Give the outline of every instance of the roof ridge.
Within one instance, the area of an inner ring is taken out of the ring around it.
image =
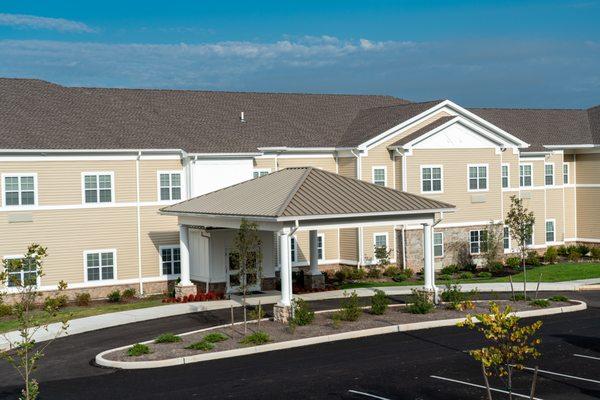
[[[407,100],[408,101],[407,103],[390,105],[384,106],[371,107],[358,110],[358,112],[361,112],[370,110],[388,108],[397,107],[401,107],[413,105],[419,105],[431,103],[436,103],[441,102],[447,100],[445,99],[437,99],[433,100],[420,102],[412,102]],[[397,98],[400,100],[406,100],[406,99]]]
[[[288,207],[298,190],[302,185],[305,181],[308,176],[315,167],[294,167],[290,168],[285,168],[279,171],[283,171],[287,169],[307,169],[300,178],[288,196],[284,201],[277,211],[276,214],[278,217],[282,215],[286,208]]]
[[[466,107],[467,110],[511,110],[534,111],[586,111],[586,109],[576,108],[540,108],[526,107],[522,108],[514,107]]]

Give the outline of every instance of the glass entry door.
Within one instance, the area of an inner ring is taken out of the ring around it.
[[[250,253],[250,256],[247,262],[249,266],[246,274],[243,274],[238,253],[231,251],[227,254],[227,274],[228,278],[227,283],[227,289],[229,293],[234,292],[241,292],[243,284],[247,284],[247,292],[260,290],[260,281],[256,269],[256,264],[257,262],[255,253]]]

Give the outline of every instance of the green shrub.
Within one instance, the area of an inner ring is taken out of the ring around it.
[[[567,257],[568,255],[567,247],[563,246],[565,245],[560,245],[557,249],[557,254],[562,257]]]
[[[117,303],[121,301],[121,292],[118,290],[114,290],[114,291],[109,293],[107,297],[108,302]]]
[[[51,297],[47,297],[44,301],[43,308],[47,310],[54,310],[54,311],[58,310],[67,306],[68,302],[68,297],[65,295],[57,295],[59,296]]]
[[[373,266],[368,269],[367,276],[368,278],[377,279],[381,278],[381,276],[382,274],[380,269],[376,267]]]
[[[441,269],[440,273],[444,275],[451,275],[459,272],[460,271],[460,267],[458,265],[452,264],[453,265],[449,265]]]
[[[228,336],[220,332],[213,332],[204,336],[203,341],[211,343],[215,343],[228,340],[229,338]]]
[[[478,278],[481,278],[488,279],[492,277],[492,273],[491,272],[487,272],[483,271],[484,272],[479,272],[477,275]],[[501,263],[500,265],[502,265]]]
[[[361,280],[365,278],[366,277],[366,273],[365,269],[361,268],[360,269],[356,268],[357,269],[352,269],[353,272],[351,276],[351,279],[356,280]]]
[[[261,331],[257,331],[243,338],[240,342],[241,344],[250,345],[261,345],[267,343],[271,340],[269,335],[265,332]]]
[[[407,280],[407,276],[403,273],[399,273],[395,275],[394,275],[392,279],[396,282],[402,282],[406,280]]]
[[[123,299],[131,299],[135,297],[136,293],[136,289],[134,288],[128,288],[123,291],[122,296]]]
[[[181,337],[172,333],[165,333],[160,335],[156,338],[154,342],[157,343],[171,343],[178,342],[182,341]]]
[[[75,298],[75,302],[77,306],[84,307],[89,306],[89,305],[91,301],[91,296],[88,292],[83,292],[81,293],[76,294]]]
[[[402,272],[400,268],[396,266],[390,265],[392,266],[389,266],[384,270],[383,275],[389,277],[394,277],[394,276],[399,274]]]
[[[446,284],[444,291],[441,293],[441,297],[442,301],[447,302],[458,302],[462,301],[466,299],[466,294],[461,291],[461,286],[457,284]]]
[[[509,268],[513,269],[517,269],[520,268],[521,264],[521,259],[518,257],[510,257],[506,259],[506,264]]]
[[[150,354],[150,350],[148,346],[144,344],[136,343],[138,344],[135,344],[127,350],[128,357],[129,356],[138,356],[146,354]]]
[[[556,263],[556,262],[558,258],[558,251],[554,246],[553,248],[552,246],[547,248],[543,256],[545,261],[552,264]]]
[[[11,305],[3,303],[0,303],[0,317],[12,315],[13,311],[13,307]]]
[[[418,314],[426,314],[434,310],[435,306],[430,298],[430,293],[424,291],[420,291],[413,289],[412,292],[410,303],[406,308],[409,313]]]
[[[311,310],[308,304],[305,300],[298,298],[292,300],[293,313],[293,317],[290,319],[290,323],[297,326],[303,326],[310,325],[314,321],[315,315],[314,311]]]
[[[452,280],[452,275],[446,274],[442,274],[438,276],[437,279],[441,281],[447,281]]]
[[[414,275],[414,271],[413,270],[409,268],[406,268],[401,271],[409,280]]]
[[[580,252],[573,250],[575,251],[570,252],[569,255],[569,260],[573,262],[579,262],[581,259],[581,253],[578,253]]]
[[[581,244],[577,246],[577,252],[581,254],[582,258],[584,256],[587,256],[590,251],[590,247],[586,245]]]
[[[354,321],[358,320],[362,312],[362,310],[359,305],[358,297],[357,293],[354,291],[349,295],[344,291],[344,298],[341,304],[341,308],[338,312],[334,313],[339,315],[340,320],[347,321]]]
[[[576,251],[578,251],[578,246],[572,245],[570,245],[566,247],[566,256],[568,256],[572,253]]]
[[[334,273],[334,277],[340,282],[344,282],[348,279],[345,268],[343,268],[338,270]]]
[[[211,342],[209,342],[205,340],[202,341],[198,342],[197,342],[190,345],[185,348],[187,349],[204,351],[208,351],[214,349],[215,345]]]
[[[525,297],[525,295],[521,293],[516,293],[514,296],[513,301],[531,301],[531,299],[529,296]]]
[[[462,279],[472,279],[474,278],[474,274],[473,273],[469,271],[465,271],[465,272],[460,273],[459,278]]]
[[[266,314],[266,312],[262,306],[260,307],[257,306],[248,312],[248,319],[253,320],[257,320],[265,318]]]
[[[538,299],[533,301],[532,302],[531,300],[530,305],[535,306],[541,308],[545,308],[549,306],[549,301],[544,299]]]
[[[498,275],[502,274],[505,270],[505,269],[504,265],[500,262],[494,262],[487,266],[490,273],[494,275]]]
[[[548,300],[555,302],[568,302],[569,300],[566,296],[562,295],[557,295],[549,298]]]
[[[600,247],[593,247],[590,251],[590,257],[594,260],[600,260]]]
[[[383,315],[386,311],[390,302],[387,296],[383,291],[379,290],[375,290],[375,295],[371,299],[371,313],[377,315]]]
[[[530,266],[537,266],[541,265],[540,257],[536,251],[528,251],[527,254],[526,260],[526,264]]]

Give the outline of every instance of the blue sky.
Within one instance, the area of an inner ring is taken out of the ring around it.
[[[542,107],[587,107],[600,102],[600,0],[547,1],[296,1],[105,1],[88,2],[4,0],[0,3],[0,76],[40,78],[67,85],[206,89],[210,90],[277,91],[388,94],[417,101],[438,98],[449,98],[467,106]]]

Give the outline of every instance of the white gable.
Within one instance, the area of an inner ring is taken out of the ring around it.
[[[492,140],[478,132],[456,121],[450,125],[436,131],[431,135],[425,135],[422,140],[416,139],[413,143],[413,148],[425,148],[429,149],[448,148],[492,148],[497,147],[501,144]]]

